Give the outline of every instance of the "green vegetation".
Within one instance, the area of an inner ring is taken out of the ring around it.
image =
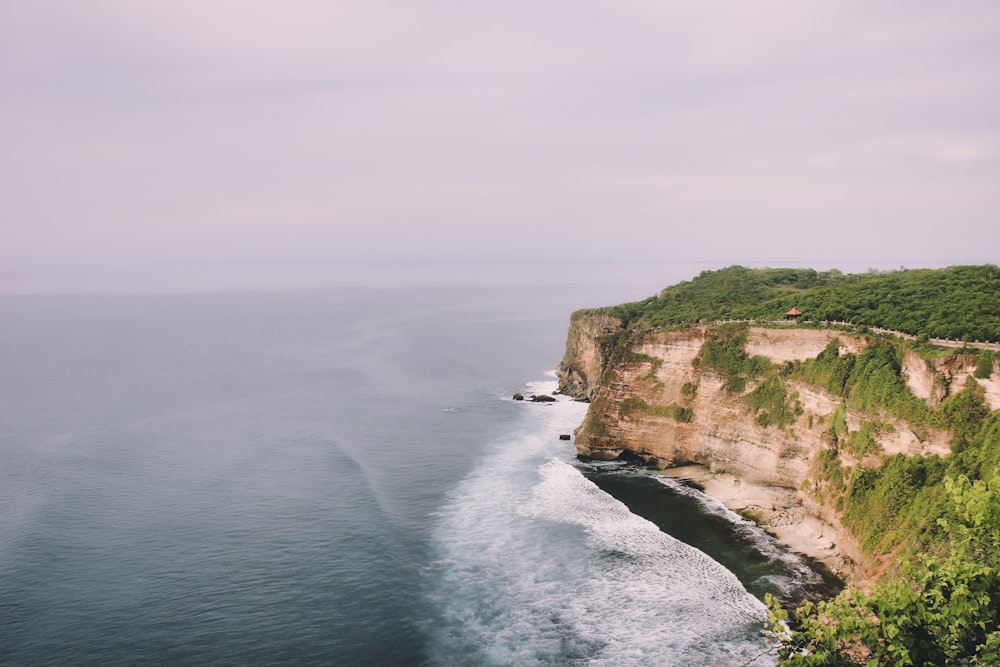
[[[953,451],[960,451],[965,448],[981,429],[989,413],[988,405],[985,398],[985,391],[973,378],[968,377],[964,389],[950,397],[939,407],[940,421],[951,430],[954,435],[951,444]]]
[[[801,490],[837,510],[846,527],[856,536],[870,563],[886,565],[888,573],[865,592],[852,588],[825,602],[806,604],[790,614],[771,601],[771,632],[780,640],[779,659],[783,665],[833,666],[854,665],[1000,665],[1000,410],[990,412],[980,380],[991,378],[1000,353],[972,349],[948,350],[930,345],[930,338],[1000,342],[1000,266],[985,265],[847,275],[837,271],[729,268],[700,274],[644,301],[595,311],[620,318],[624,326],[614,340],[613,363],[626,362],[628,345],[647,330],[726,320],[781,320],[793,306],[804,314],[793,326],[829,326],[824,321],[845,321],[851,332],[869,334],[874,327],[916,335],[914,342],[874,338],[861,353],[842,353],[836,340],[814,359],[777,365],[746,353],[747,325],[731,324],[711,328],[694,365],[722,376],[725,390],[741,395],[758,426],[791,429],[803,411],[789,381],[811,384],[842,398],[829,423],[830,447],[820,452]],[[928,360],[952,354],[976,355],[974,376],[935,409],[914,395],[902,377],[903,359],[909,350]],[[884,456],[879,437],[891,431],[901,422],[921,437],[937,428],[950,432],[952,453],[947,456]],[[622,409],[690,421],[690,412],[678,405],[650,406],[640,400]],[[872,415],[854,431],[848,427],[847,409]],[[699,386],[690,383],[682,389],[683,403],[693,401]]]
[[[796,393],[788,394],[785,383],[778,375],[771,375],[748,394],[747,399],[750,408],[755,415],[755,423],[763,427],[773,425],[781,428],[791,426],[803,412]]]
[[[859,356],[850,353],[840,356],[837,341],[832,341],[823,352],[814,359],[801,364],[797,371],[801,379],[820,386],[832,393],[849,399],[852,408],[876,414],[883,412],[916,424],[926,423],[930,418],[930,412],[923,401],[914,396],[901,376],[903,348],[887,341],[868,346]]]
[[[933,411],[911,392],[902,377],[901,360],[905,347],[904,343],[877,342],[858,354],[839,354],[837,341],[833,341],[816,358],[797,365],[791,375],[797,379],[817,385],[845,399],[831,417],[830,433],[836,450],[849,454],[858,462],[880,455],[879,436],[896,430],[885,420],[871,420],[852,432],[847,427],[846,408],[901,419],[916,431],[933,427],[947,429],[952,433],[952,450],[957,453],[974,447],[990,415],[983,388],[970,377],[962,390],[952,395]],[[944,515],[938,488],[946,469],[954,476],[963,474],[978,478],[981,466],[964,463],[965,459],[953,457],[946,461],[937,457],[884,457],[875,468],[869,460],[854,467],[844,467],[839,456],[830,455],[822,460],[816,474],[814,493],[820,500],[833,500],[844,513],[844,522],[858,538],[867,553],[878,554],[897,548],[912,553],[944,543],[942,536],[926,524],[929,518]]]
[[[835,442],[840,438],[848,435],[848,428],[846,418],[846,402],[838,405],[831,418],[830,432],[834,437]]]
[[[844,444],[844,449],[860,460],[871,454],[880,454],[882,450],[877,438],[884,433],[894,432],[895,428],[889,423],[877,421],[864,423],[859,430],[847,434],[847,438]]]
[[[607,408],[607,399],[599,395],[594,399],[582,425],[582,431],[593,437],[602,438],[610,437],[611,434],[604,421],[600,418],[600,414]]]
[[[695,323],[732,319],[780,320],[793,306],[801,311],[803,322],[842,321],[860,326],[879,327],[921,336],[976,341],[1000,341],[1000,267],[993,265],[949,267],[945,269],[923,269],[847,274],[835,270],[820,272],[809,269],[751,269],[735,266],[715,271],[705,271],[695,278],[664,289],[660,294],[645,300],[605,309],[601,312],[619,317],[628,325],[638,324],[650,327],[673,327]]]
[[[895,383],[887,369],[899,372],[888,349],[865,350],[852,364],[837,357],[833,345],[796,371],[823,386],[839,389],[846,400],[832,416],[831,431],[837,448],[826,450],[818,457],[813,481],[803,489],[840,511],[844,523],[872,558],[885,553],[894,567],[867,593],[851,588],[830,601],[804,604],[791,615],[771,601],[771,622],[791,621],[790,627],[772,625],[782,642],[779,654],[782,665],[824,666],[863,665],[1000,665],[1000,409],[990,414],[982,387],[972,378],[935,411],[914,409],[912,397]],[[877,436],[891,425],[875,420],[848,434],[844,406],[848,404],[917,420],[949,429],[953,436],[951,457],[884,455],[878,465],[844,466],[838,448],[860,459],[877,453]]]
[[[989,379],[992,375],[995,362],[1000,357],[999,353],[986,351],[978,351],[977,362],[977,367],[974,374],[975,378],[980,379]]]
[[[837,667],[849,665],[992,666],[1000,662],[1000,477],[976,481],[963,476],[945,478],[942,487],[947,512],[935,523],[949,535],[946,555],[914,559],[904,569],[905,576],[881,581],[868,593],[851,588],[830,601],[803,604],[797,611],[791,628],[785,624],[790,615],[769,598],[771,629],[780,641],[779,656],[782,665],[817,667]]]
[[[629,352],[625,357],[626,361],[633,364],[644,363],[649,364],[650,368],[644,379],[653,379],[664,361],[658,357],[634,352]]]
[[[695,360],[696,364],[703,368],[710,368],[722,374],[725,379],[725,389],[731,393],[742,393],[745,389],[747,380],[754,380],[760,375],[771,368],[772,364],[761,356],[749,357],[744,350],[749,331],[746,325],[722,325],[709,332],[699,355]]]
[[[621,408],[621,415],[626,416],[637,414],[644,414],[659,417],[669,418],[682,423],[688,423],[692,421],[694,414],[693,409],[675,404],[663,405],[651,405],[639,398],[630,397],[622,401]]]
[[[699,384],[695,383],[685,382],[681,389],[682,396],[689,401],[693,400],[697,395]]]
[[[852,407],[866,412],[877,413],[884,410],[892,415],[914,423],[921,423],[927,421],[929,414],[926,404],[914,395],[901,376],[901,366],[902,349],[887,342],[867,347],[852,365],[851,372],[844,385]]]
[[[620,406],[620,412],[621,416],[626,417],[635,414],[640,414],[648,412],[649,407],[648,403],[642,399],[631,397],[623,400]]]
[[[905,456],[897,454],[883,459],[880,466],[872,468],[858,466],[853,469],[847,486],[846,507],[843,517],[844,524],[857,536],[863,549],[869,553],[878,553],[901,544],[904,552],[915,552],[925,548],[934,548],[933,537],[920,534],[928,529],[926,523],[927,511],[938,512],[936,492],[947,468],[945,461],[939,457]]]

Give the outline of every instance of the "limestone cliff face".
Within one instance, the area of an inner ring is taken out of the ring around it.
[[[615,317],[600,315],[574,315],[568,335],[565,356],[557,371],[561,391],[582,400],[590,400],[598,386],[602,372],[611,354],[612,347],[623,329],[621,320]]]
[[[593,402],[575,443],[581,455],[599,459],[614,459],[626,450],[667,466],[697,463],[740,475],[750,481],[796,488],[806,479],[812,460],[820,450],[831,446],[830,419],[844,399],[816,387],[794,382],[787,384],[800,410],[791,427],[758,426],[741,393],[725,391],[724,378],[710,369],[701,369],[696,363],[710,327],[632,335],[614,360],[611,353],[622,330],[620,321],[606,316],[579,316],[571,324],[566,353],[558,371],[562,392]],[[759,355],[775,363],[814,358],[835,338],[842,352],[861,352],[872,340],[828,330],[751,328],[744,348],[749,355]],[[960,388],[975,369],[974,357],[950,356],[934,364],[908,352],[902,371],[914,394],[927,400],[931,408]],[[873,420],[893,425],[876,436],[885,453],[948,454],[948,433],[925,427],[917,434],[905,422],[890,417],[859,412],[848,408],[845,412],[848,428],[852,431]],[[993,409],[1000,406],[1000,380],[979,380]],[[689,411],[678,416],[677,407]]]
[[[912,351],[908,351],[904,357],[903,374],[908,384],[915,395],[926,400],[929,407],[936,408],[944,398],[962,389],[968,378],[974,376],[976,368],[976,356],[965,354],[950,356],[934,362],[922,359]],[[987,401],[993,410],[1000,408],[1000,368],[1000,363],[994,361],[994,371],[989,378],[975,380],[984,389]]]
[[[624,332],[620,321],[605,316],[577,315],[571,323],[566,354],[558,372],[562,392],[592,401],[586,419],[576,433],[576,447],[581,456],[609,461],[630,452],[664,469],[695,463],[715,474],[734,476],[740,483],[787,490],[795,496],[797,507],[825,524],[827,540],[833,534],[841,552],[858,561],[860,554],[852,537],[840,526],[837,512],[803,491],[817,471],[821,451],[835,446],[830,424],[844,399],[804,383],[787,382],[789,402],[794,404],[794,422],[787,426],[760,425],[745,400],[752,383],[742,392],[728,392],[722,375],[697,363],[706,337],[713,334],[712,327],[697,327],[682,331]],[[842,353],[862,351],[872,339],[828,330],[750,328],[744,350],[779,364],[814,358],[835,338]],[[891,426],[877,429],[876,438],[884,454],[933,454],[948,454],[948,433],[925,426],[915,431],[902,420],[864,413],[843,407],[848,430],[857,432],[866,422],[877,421]],[[936,365],[908,353],[902,373],[914,392],[933,408],[951,392],[959,390],[975,368],[974,358],[950,357]],[[1000,404],[1000,383],[986,381],[987,398],[995,409]],[[844,464],[853,464],[849,454],[841,452]]]

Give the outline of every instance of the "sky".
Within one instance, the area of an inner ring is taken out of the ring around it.
[[[585,0],[260,1],[0,0],[0,292],[239,286],[251,274],[259,284],[318,284],[332,275],[407,276],[391,267],[613,263],[909,267],[1000,261],[1000,2],[757,0],[753,1]]]

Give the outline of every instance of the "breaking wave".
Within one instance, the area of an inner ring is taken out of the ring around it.
[[[429,620],[429,660],[434,664],[575,664],[604,665],[678,664],[691,665],[744,664],[767,649],[760,632],[766,615],[763,605],[746,591],[734,575],[700,551],[669,536],[600,489],[571,464],[572,451],[554,437],[580,423],[587,406],[563,400],[547,407],[525,405],[527,428],[503,442],[456,489],[439,515],[434,536],[437,560],[429,573],[429,597],[435,616]],[[752,664],[774,664],[767,655]]]

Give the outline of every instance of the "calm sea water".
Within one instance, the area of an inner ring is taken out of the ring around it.
[[[571,445],[557,438],[580,423],[586,406],[570,401],[544,405],[511,402],[513,392],[551,391],[571,308],[612,302],[607,294],[581,304],[579,289],[477,289],[343,290],[204,295],[0,297],[0,663],[17,665],[258,664],[431,665],[632,664],[681,665],[740,664],[764,651],[761,629],[761,586],[794,587],[803,574],[777,556],[748,573],[739,571],[739,549],[766,550],[766,537],[746,532],[734,516],[716,544],[693,548],[634,513],[580,472]],[[719,510],[681,492],[674,511],[683,526]],[[622,475],[629,504],[662,506]]]

